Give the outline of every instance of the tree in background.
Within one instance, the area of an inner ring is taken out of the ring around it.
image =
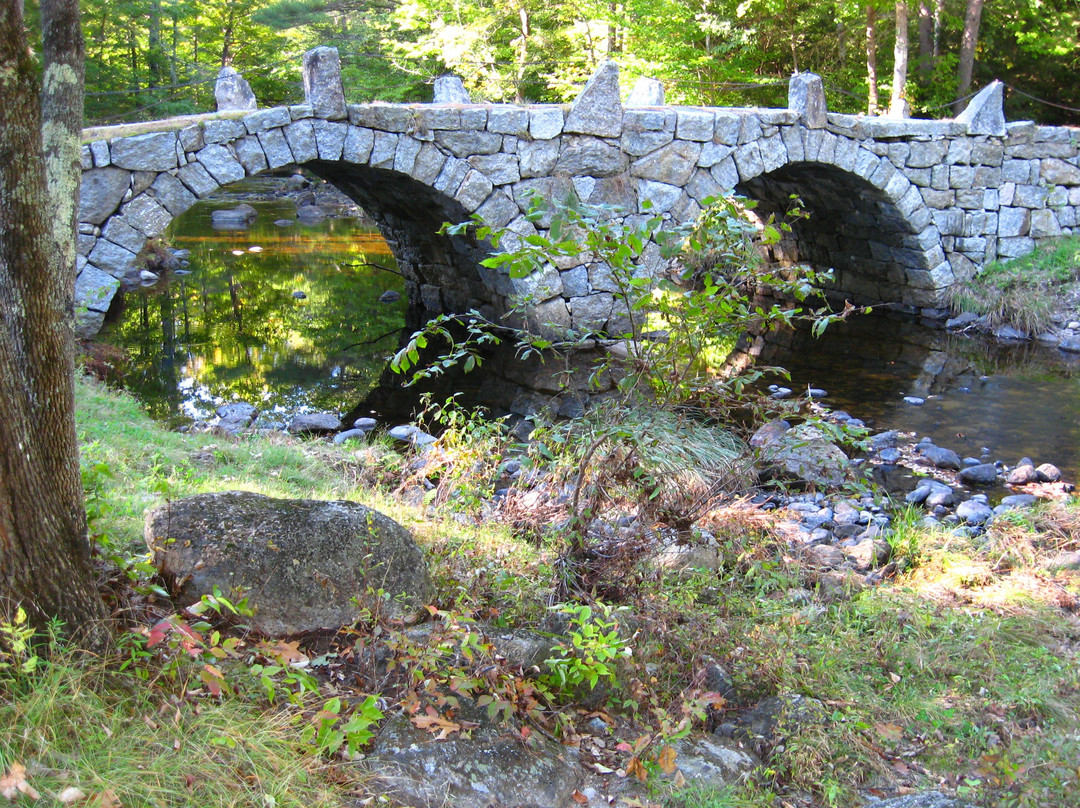
[[[40,7],[43,38],[41,74],[30,53],[20,0],[1,0],[0,11],[0,139],[0,405],[5,415],[0,421],[0,617],[9,618],[20,605],[38,628],[57,618],[84,644],[97,649],[108,645],[107,613],[97,590],[89,547],[74,421],[74,323],[75,233],[80,170],[79,136],[82,122],[83,48],[77,0],[43,0]]]
[[[954,114],[961,114],[967,102],[960,100],[967,95],[971,85],[975,56],[983,5],[983,0],[968,0],[964,19],[958,63],[956,95],[958,99],[953,107]]]

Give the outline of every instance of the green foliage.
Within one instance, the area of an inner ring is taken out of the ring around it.
[[[1080,276],[1080,237],[1068,236],[1042,244],[1031,254],[1006,262],[992,262],[966,284],[957,287],[951,293],[951,304],[955,310],[972,312],[986,316],[991,326],[1007,322],[1028,333],[1036,334],[1053,327],[1053,316],[1059,311],[1063,295],[1075,289]]]
[[[617,683],[617,662],[632,655],[632,649],[627,639],[620,635],[620,628],[614,609],[598,601],[592,606],[581,604],[558,604],[551,609],[570,616],[569,641],[561,643],[555,648],[556,654],[544,661],[551,672],[540,677],[556,692],[567,696],[586,684],[591,691],[601,681],[613,686]]]
[[[19,605],[10,620],[0,620],[0,683],[6,680],[17,680],[34,673],[41,661],[34,649],[33,639],[35,632],[33,627],[28,624],[25,610]]]

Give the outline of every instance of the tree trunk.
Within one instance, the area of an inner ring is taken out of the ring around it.
[[[925,87],[929,85],[936,59],[936,55],[934,51],[934,15],[928,0],[920,0],[917,11],[918,23],[918,50],[919,54],[918,67],[918,79],[921,86]]]
[[[895,4],[895,18],[896,26],[894,44],[894,64],[889,116],[901,118],[907,116],[906,86],[908,67],[908,12],[906,0],[898,0]]]
[[[956,96],[959,100],[967,95],[971,86],[975,53],[978,38],[983,0],[968,0],[962,36],[958,67],[958,76]],[[953,105],[954,116],[960,114],[965,106],[965,102],[958,100]]]
[[[868,114],[872,115],[877,114],[879,101],[876,53],[877,46],[876,37],[876,11],[873,5],[868,5],[866,12],[866,57],[868,92]]]
[[[107,613],[99,595],[88,542],[74,423],[73,376],[74,239],[80,171],[79,140],[82,113],[83,51],[77,0],[44,0],[41,4],[44,68],[42,93],[26,39],[19,0],[0,0],[0,119],[0,407],[5,414],[0,420],[0,620],[21,605],[38,628],[57,617],[80,644],[99,650],[109,647]]]
[[[527,68],[528,48],[530,32],[530,22],[528,12],[523,3],[518,9],[519,15],[519,25],[520,37],[517,52],[517,67],[515,81],[515,103],[524,104],[524,84]]]

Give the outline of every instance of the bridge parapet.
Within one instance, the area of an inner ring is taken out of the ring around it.
[[[1074,231],[1080,206],[1080,130],[1011,122],[1001,134],[972,134],[973,123],[809,113],[807,96],[794,93],[793,109],[624,107],[619,102],[616,67],[601,68],[574,105],[448,104],[322,104],[319,113],[309,104],[162,122],[162,130],[119,135],[96,129],[83,149],[84,178],[80,212],[77,300],[82,335],[95,334],[116,291],[147,239],[160,236],[174,216],[228,183],[274,168],[301,165],[339,186],[376,218],[410,280],[410,295],[434,311],[487,307],[496,317],[506,311],[509,296],[528,291],[534,298],[533,325],[618,328],[611,273],[598,264],[548,268],[541,277],[517,281],[478,265],[486,245],[434,235],[442,221],[460,221],[473,213],[522,237],[537,231],[525,216],[531,191],[551,199],[573,193],[586,202],[619,205],[631,217],[659,214],[677,223],[692,220],[706,197],[736,190],[760,200],[765,211],[785,211],[792,192],[805,200],[811,218],[795,223],[791,255],[837,269],[839,291],[864,300],[938,306],[949,286],[995,258],[1022,255],[1042,240]],[[648,271],[657,272],[664,264],[654,244],[642,257]]]

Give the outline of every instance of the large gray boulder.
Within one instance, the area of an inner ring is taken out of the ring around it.
[[[255,614],[244,621],[263,636],[283,636],[323,628],[335,629],[352,624],[369,612],[381,612],[394,619],[412,619],[430,596],[430,579],[423,555],[407,530],[387,516],[357,503],[344,501],[280,500],[248,492],[223,492],[183,498],[155,508],[146,517],[145,538],[166,584],[181,607],[189,606],[218,587],[226,597],[246,597]]]
[[[800,425],[790,429],[784,429],[781,422],[773,422],[762,427],[749,442],[759,450],[758,462],[765,473],[808,483],[812,485],[838,485],[844,482],[849,461],[845,453],[835,444],[828,440],[820,430],[808,424]]]
[[[219,112],[228,111],[245,111],[257,109],[257,101],[250,85],[232,66],[225,66],[219,71],[215,85],[215,95],[216,107]]]
[[[618,65],[612,60],[602,63],[590,79],[574,103],[564,125],[564,132],[593,135],[601,137],[617,137],[621,134],[623,111],[620,96]]]

